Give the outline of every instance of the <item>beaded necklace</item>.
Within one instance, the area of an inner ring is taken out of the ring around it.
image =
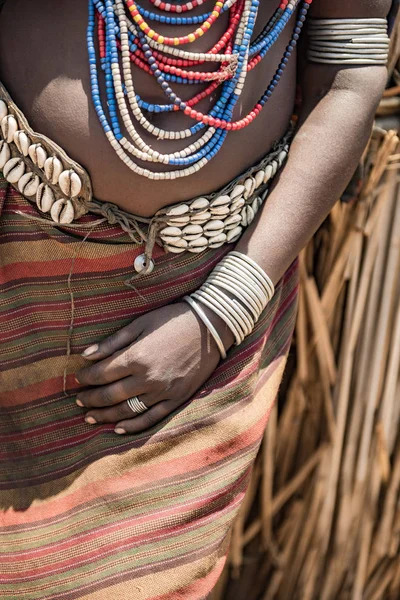
[[[248,126],[257,117],[277,86],[298,40],[312,0],[281,0],[275,12],[261,33],[252,41],[260,0],[195,0],[183,3],[167,3],[160,0],[150,0],[158,12],[149,11],[133,0],[89,0],[89,20],[87,36],[93,102],[101,124],[110,143],[122,161],[134,172],[153,180],[177,179],[198,172],[219,152],[229,131],[236,131]],[[233,113],[242,93],[248,72],[256,67],[276,42],[297,9],[296,23],[289,43],[270,83],[250,113],[237,121],[233,121]],[[153,77],[168,100],[165,104],[148,103],[136,93],[131,67],[132,63]],[[145,113],[173,112],[182,112],[196,123],[184,130],[170,131],[157,127],[148,120]],[[229,13],[228,27],[218,42],[206,52],[193,52],[182,47],[191,44],[210,30],[223,13]],[[196,136],[195,140],[181,150],[166,155],[155,150],[141,137],[139,126],[158,139],[186,140]],[[168,37],[159,33],[148,24],[153,22],[176,26],[198,25],[196,29],[184,36]],[[182,100],[170,86],[176,83],[188,85],[206,83],[207,87],[186,101]],[[219,97],[207,115],[195,109],[196,105],[219,88]],[[139,165],[136,160],[172,166],[170,170],[159,172]],[[99,65],[104,74],[107,102],[105,107],[100,95]],[[207,2],[214,6],[210,12],[195,16],[189,13]],[[192,68],[207,63],[217,66],[217,70],[197,71]],[[96,34],[98,39],[98,50],[95,42]],[[122,125],[128,135],[122,134]]]

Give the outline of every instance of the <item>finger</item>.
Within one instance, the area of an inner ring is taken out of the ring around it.
[[[127,402],[122,402],[112,407],[95,410],[90,410],[85,417],[85,421],[90,424],[118,423],[122,420],[128,420],[136,417],[137,415],[130,407]],[[149,408],[152,406],[151,401],[147,399],[145,394],[140,395],[140,400]],[[153,405],[156,403],[153,400]]]
[[[144,413],[136,417],[118,422],[114,431],[119,434],[134,434],[155,426],[168,416],[184,403],[182,399],[176,400],[166,400],[156,404]]]
[[[132,371],[134,364],[133,351],[128,347],[96,363],[84,368],[77,372],[76,377],[77,381],[84,385],[99,386],[111,383],[132,375]]]
[[[101,386],[88,390],[78,392],[78,396],[76,401],[79,406],[89,408],[102,408],[116,405],[136,395],[144,392],[143,387],[134,376],[129,376],[108,385]]]
[[[141,318],[139,318],[134,321],[120,330],[100,342],[89,347],[82,353],[83,357],[89,360],[101,360],[111,355],[134,342],[142,332]]]

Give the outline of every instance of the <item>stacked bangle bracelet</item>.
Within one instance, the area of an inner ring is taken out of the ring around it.
[[[223,342],[216,329],[211,322],[201,307],[189,296],[185,296],[184,299],[192,308],[197,315],[207,328],[214,339],[218,347],[222,359],[226,359],[226,351]]]
[[[367,65],[385,65],[388,59],[389,47],[389,37],[387,31],[387,20],[382,18],[362,18],[358,19],[310,19],[308,30],[309,43],[308,48],[308,57],[311,62],[332,64]]]
[[[226,356],[226,352],[219,334],[199,305],[202,304],[210,309],[225,322],[235,337],[236,346],[241,344],[246,336],[250,335],[261,314],[273,296],[275,291],[273,283],[266,273],[261,269],[257,263],[245,255],[236,251],[232,251],[225,256],[212,272],[205,283],[196,291],[189,296],[184,297],[208,329],[219,349],[223,360]]]

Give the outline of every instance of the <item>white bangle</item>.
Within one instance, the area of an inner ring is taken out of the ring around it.
[[[215,311],[219,310],[222,314],[225,321],[235,337],[236,341],[236,344],[240,344],[244,339],[246,334],[244,333],[242,325],[240,324],[240,320],[234,312],[230,307],[227,308],[222,301],[216,299],[214,295],[208,294],[201,288],[194,294],[198,294],[198,299],[202,302],[207,302],[213,307]]]
[[[191,294],[192,298],[214,311],[227,325],[235,337],[236,346],[241,344],[246,336],[250,335],[261,314],[274,294],[275,289],[272,281],[257,263],[245,255],[238,252],[234,251],[228,253],[214,269],[208,278],[198,290]]]
[[[218,333],[218,332],[205,313],[201,307],[189,296],[186,296],[182,299],[187,302],[191,307],[206,327],[212,336],[217,346],[223,361],[227,356],[225,348],[221,338]]]
[[[238,299],[251,311],[256,321],[258,319],[261,311],[260,306],[256,302],[248,290],[244,290],[239,286],[236,283],[233,279],[221,273],[212,273],[208,279],[209,282],[229,292],[233,292]]]
[[[249,271],[245,268],[243,264],[233,264],[227,260],[221,267],[217,265],[216,269],[228,269],[231,274],[236,276],[236,280],[241,284],[245,281],[251,289],[256,290],[257,295],[261,301],[263,308],[268,302],[270,298],[266,293],[264,288]]]
[[[203,294],[200,290],[191,294],[191,297],[194,298],[215,312],[228,326],[232,332],[235,338],[237,346],[242,340],[240,331],[234,326],[230,318],[226,316],[223,310],[220,309],[220,307],[216,306],[206,298],[204,298]]]
[[[270,299],[272,298],[275,292],[275,288],[273,283],[269,276],[265,272],[255,261],[246,255],[242,253],[236,251],[232,251],[230,254],[240,259],[256,270],[261,278],[261,280],[265,285],[268,291],[268,288],[271,294]]]
[[[273,294],[272,290],[267,281],[260,281],[260,277],[256,270],[252,266],[248,264],[243,261],[237,261],[233,264],[234,257],[230,257],[226,262],[226,265],[234,265],[236,268],[241,269],[246,277],[252,279],[256,285],[260,288],[266,296],[268,302],[272,298]]]
[[[250,334],[254,327],[254,320],[250,317],[248,312],[234,299],[231,298],[217,287],[207,282],[199,289],[205,290],[204,291],[212,296],[218,301],[227,309],[228,313],[234,314],[236,319],[239,323],[245,336]]]
[[[217,265],[214,270],[213,273],[226,277],[235,281],[237,285],[242,285],[242,281],[245,276],[241,269],[231,268],[228,269],[226,266],[222,265],[221,266]],[[247,293],[252,294],[259,309],[260,314],[268,300],[263,290],[256,286],[253,281],[246,280],[246,289]],[[239,276],[240,280],[239,281],[237,276],[235,279],[235,274]]]

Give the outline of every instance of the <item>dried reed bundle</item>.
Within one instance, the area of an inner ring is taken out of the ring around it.
[[[338,204],[301,256],[301,282],[297,325],[291,355],[295,362],[282,397],[273,410],[247,495],[234,529],[228,566],[212,600],[398,600],[400,596],[400,187],[400,156],[397,129],[385,131],[385,116],[375,128],[363,160],[367,177],[356,201]],[[399,88],[386,93],[379,114],[396,114],[400,111]],[[400,50],[400,36],[395,40],[396,56],[391,58],[391,69],[395,72]],[[387,100],[396,99],[396,105],[388,110]]]

